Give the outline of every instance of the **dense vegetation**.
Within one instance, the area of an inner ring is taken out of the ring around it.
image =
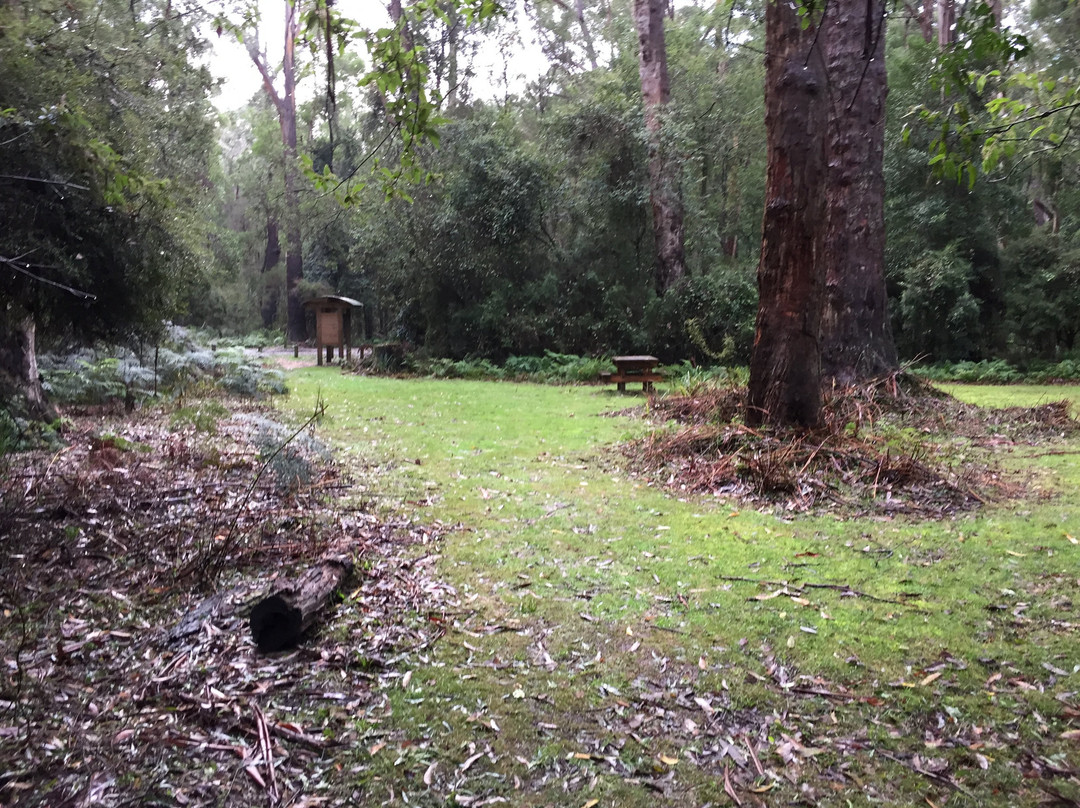
[[[493,100],[459,90],[438,144],[423,151],[420,158],[435,180],[387,197],[381,184],[349,189],[355,204],[347,211],[313,189],[306,197],[305,281],[364,301],[368,333],[414,344],[433,357],[494,359],[549,350],[580,354],[648,350],[667,359],[746,361],[752,340],[765,159],[759,9],[724,5],[682,7],[667,26],[673,102],[665,131],[682,156],[681,189],[686,212],[688,282],[659,299],[651,289],[652,253],[646,169],[647,159],[632,21],[623,7],[588,9],[589,29],[610,59],[598,70],[584,67],[582,34],[566,21],[537,20],[555,47],[544,79]],[[974,185],[941,175],[926,157],[938,130],[910,111],[948,109],[939,50],[899,16],[891,21],[887,47],[891,89],[886,157],[888,243],[886,268],[896,338],[902,358],[938,361],[1008,360],[1019,366],[1071,357],[1076,345],[1077,248],[1074,222],[1080,207],[1073,185],[1078,165],[1068,143],[1038,154],[1024,140]],[[229,229],[218,236],[220,281],[193,316],[221,327],[269,325],[277,315],[284,271],[266,260],[268,225],[276,221],[273,157],[277,134],[261,98],[229,119],[225,131],[248,148],[226,164]],[[338,176],[363,176],[362,162],[384,142],[388,127],[377,96],[345,87],[337,95],[333,168]],[[332,158],[318,97],[305,108],[306,148],[318,173]],[[1057,55],[1033,51],[1010,69],[1032,71],[1053,64]],[[1034,9],[1023,24],[1041,32],[1046,9]],[[470,29],[463,38],[485,36]]]
[[[304,295],[332,291],[363,301],[366,335],[411,344],[428,358],[505,360],[511,356],[649,351],[668,361],[746,362],[752,343],[765,164],[761,4],[683,4],[666,24],[672,101],[664,116],[665,149],[679,155],[688,278],[661,297],[655,293],[645,133],[634,26],[628,7],[584,4],[580,20],[566,8],[535,10],[530,21],[549,58],[546,74],[525,86],[474,75],[471,66],[481,46],[513,53],[514,26],[507,20],[408,10],[404,24],[421,62],[406,63],[374,33],[361,38],[337,16],[321,31],[317,15],[304,18],[297,57],[302,78],[297,110]],[[209,75],[195,64],[213,27],[198,9],[156,3],[38,6],[15,3],[0,9],[0,148],[11,173],[3,177],[1,260],[18,269],[3,279],[4,292],[37,317],[38,337],[51,344],[98,334],[121,339],[156,330],[163,316],[232,333],[286,324],[284,170],[279,111],[262,90],[242,109],[215,120],[208,102]],[[1006,360],[1020,368],[1075,358],[1080,298],[1077,169],[1067,114],[1071,103],[1075,21],[1069,8],[1042,1],[1013,11],[1014,32],[992,38],[984,14],[960,19],[951,50],[923,38],[915,20],[894,12],[886,35],[890,85],[886,151],[887,275],[894,332],[902,358],[943,362]],[[251,42],[257,22],[221,20]],[[358,42],[383,47],[369,65]],[[404,124],[410,109],[425,113],[419,129]],[[424,95],[407,82],[426,78]]]

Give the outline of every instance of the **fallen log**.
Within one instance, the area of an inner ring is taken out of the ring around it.
[[[336,592],[352,573],[354,564],[348,555],[337,554],[324,557],[313,567],[296,579],[281,585],[255,605],[250,615],[250,626],[253,638],[261,652],[272,652],[296,645],[304,633],[314,624],[320,613],[334,598]]]

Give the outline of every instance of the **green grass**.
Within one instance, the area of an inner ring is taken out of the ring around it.
[[[1042,494],[943,521],[801,518],[656,487],[632,475],[615,447],[650,427],[627,408],[645,400],[593,387],[557,387],[497,382],[363,378],[312,368],[290,374],[290,407],[302,418],[321,395],[328,405],[320,433],[339,445],[358,482],[358,497],[370,507],[460,526],[441,547],[440,573],[459,589],[469,610],[451,633],[414,664],[410,688],[390,692],[391,716],[384,723],[397,749],[364,758],[371,794],[405,790],[425,805],[496,796],[516,805],[655,805],[659,796],[640,781],[664,780],[664,805],[726,804],[721,767],[708,763],[708,716],[684,691],[721,707],[724,725],[759,739],[765,778],[749,768],[731,771],[745,800],[749,786],[770,787],[769,804],[793,801],[805,782],[819,805],[943,803],[950,788],[900,762],[914,754],[944,761],[945,773],[983,805],[1036,805],[1044,783],[1068,793],[1070,778],[1032,779],[1033,760],[1076,766],[1075,741],[1062,739],[1080,680],[1076,634],[1080,616],[1072,600],[1080,567],[1080,472],[1074,445],[1002,447],[1006,470],[1036,469]],[[1080,397],[1080,388],[950,388],[955,395],[998,407]],[[800,731],[803,745],[822,749],[798,766],[783,764],[777,746]],[[630,727],[636,714],[653,716],[640,732]],[[792,685],[835,695],[835,699],[796,692]],[[421,777],[434,760],[440,762],[427,787]],[[826,586],[848,587],[866,595],[854,598]],[[462,771],[472,754],[491,751]]]
[[[1032,407],[1068,399],[1073,402],[1074,408],[1080,405],[1080,386],[1050,385],[1031,385],[1027,384],[1003,386],[950,384],[938,383],[937,387],[963,401],[985,407]]]

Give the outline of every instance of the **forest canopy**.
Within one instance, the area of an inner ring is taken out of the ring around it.
[[[519,20],[495,13],[494,5],[388,4],[387,27],[369,30],[328,5],[300,4],[286,51],[302,89],[293,93],[295,156],[290,153],[281,114],[283,63],[251,14],[210,21],[196,5],[106,3],[6,4],[0,9],[0,196],[3,326],[9,333],[33,318],[38,340],[125,339],[153,333],[166,318],[228,331],[285,328],[292,300],[330,292],[361,300],[367,336],[408,343],[429,356],[499,359],[548,351],[584,354],[647,351],[670,361],[746,363],[753,339],[765,180],[764,5],[755,2],[681,3],[662,19],[667,95],[649,95],[643,28],[628,3],[528,4]],[[900,358],[938,361],[1004,358],[1019,364],[1070,357],[1077,349],[1077,160],[1070,132],[1076,23],[1068,5],[1039,2],[1001,12],[980,7],[935,29],[935,6],[891,8],[881,30],[889,87],[884,145],[885,276],[891,324]],[[239,111],[215,111],[205,49],[220,23],[264,62],[266,85]],[[480,72],[478,54],[499,48],[512,65],[519,23],[536,33],[547,59],[544,75],[526,85],[500,81]],[[679,205],[679,270],[658,288],[657,199]]]

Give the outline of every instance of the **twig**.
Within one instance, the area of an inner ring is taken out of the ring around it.
[[[718,576],[720,580],[754,583],[759,585],[791,587],[795,591],[801,591],[807,588],[816,589],[828,589],[842,592],[874,601],[903,606],[918,611],[923,611],[901,601],[880,597],[854,589],[848,585],[844,584],[818,583],[804,582],[800,584],[795,584],[785,581],[752,578],[740,576]]]
[[[266,720],[258,705],[253,702],[252,707],[258,735],[259,747],[268,773],[268,795],[271,806],[276,805],[280,799],[276,778],[271,740]]]
[[[312,415],[285,440],[262,464],[241,500],[234,509],[233,516],[224,540],[207,554],[201,565],[198,558],[192,560],[178,577],[182,578],[191,573],[196,565],[211,569],[234,548],[238,540],[236,531],[240,518],[265,471],[276,458],[297,436],[325,414],[326,404],[322,399],[320,390]]]
[[[927,771],[914,765],[913,763],[881,750],[876,750],[876,754],[881,756],[907,768],[916,773],[920,774],[933,781],[946,786],[962,794],[970,799],[975,800],[975,796],[970,792],[950,778],[936,773]]]
[[[687,634],[687,632],[683,630],[675,628],[658,625],[650,623],[651,624],[647,624],[649,628],[656,630],[683,635]]]
[[[0,261],[11,269],[39,282],[53,286],[85,300],[97,300],[97,296],[92,294],[41,276],[29,271],[28,267],[32,265],[21,260],[26,254],[12,258],[0,256]],[[57,269],[54,267],[41,267],[48,269]],[[20,260],[23,265],[20,267]]]

